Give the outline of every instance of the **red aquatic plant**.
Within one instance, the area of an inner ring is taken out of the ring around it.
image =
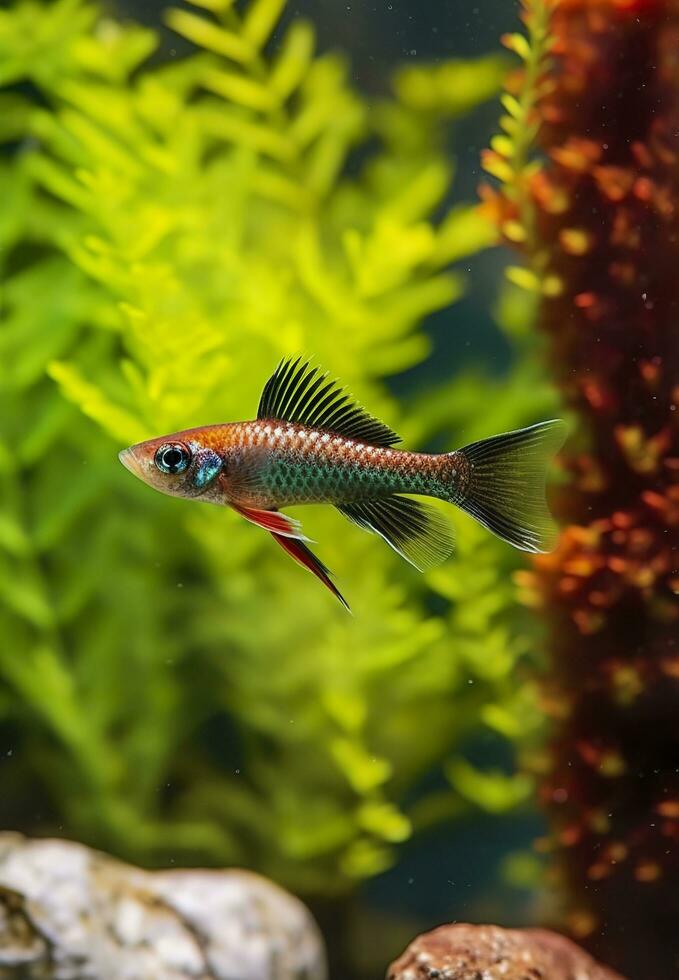
[[[544,702],[555,721],[550,771],[540,790],[551,821],[558,869],[569,885],[571,926],[594,951],[635,978],[665,980],[679,971],[679,466],[679,2],[675,0],[544,0],[524,3],[531,47],[515,35],[507,41],[527,62],[515,95],[506,97],[505,135],[495,142],[484,161],[504,186],[484,195],[506,238],[525,250],[529,265],[517,275],[541,293],[539,325],[549,339],[549,361],[564,399],[579,424],[562,461],[571,477],[555,504],[565,527],[557,552],[538,558],[520,582],[530,600],[542,607],[549,626],[551,666]],[[516,145],[526,127],[540,149],[538,163],[516,165]]]

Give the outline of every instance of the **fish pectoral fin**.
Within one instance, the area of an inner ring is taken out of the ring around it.
[[[260,509],[231,504],[232,507],[248,521],[274,534],[283,537],[306,541],[310,540],[303,533],[301,523],[297,520],[275,510]]]
[[[442,562],[451,555],[454,549],[454,537],[452,529],[435,508],[406,497],[395,495],[383,499],[355,504],[337,506],[341,513],[358,526],[379,535],[399,554],[420,571],[424,571]]]
[[[350,613],[351,610],[346,600],[331,580],[329,570],[301,540],[288,537],[272,531],[272,536],[285,551],[298,563],[309,570],[333,593]]]

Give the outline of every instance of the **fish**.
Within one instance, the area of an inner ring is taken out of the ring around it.
[[[413,497],[435,498],[457,506],[505,542],[528,553],[549,552],[555,545],[557,530],[546,503],[546,472],[549,461],[565,440],[565,423],[557,418],[477,441],[451,452],[435,454],[396,449],[401,440],[395,431],[360,406],[337,381],[302,357],[283,359],[264,386],[255,420],[206,425],[147,440],[120,451],[119,457],[124,466],[144,483],[164,494],[228,506],[248,521],[267,531],[291,558],[313,573],[349,611],[350,606],[335,584],[330,571],[312,551],[300,522],[281,510],[298,504],[331,504],[355,526],[378,535],[417,570],[424,571],[446,560],[454,551],[454,534],[438,508]]]

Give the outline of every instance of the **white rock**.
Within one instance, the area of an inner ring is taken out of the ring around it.
[[[20,969],[25,980],[327,980],[323,943],[313,919],[302,903],[266,879],[245,871],[182,870],[146,872],[75,843],[58,840],[32,840],[14,833],[0,833],[0,978],[13,976],[12,970]]]

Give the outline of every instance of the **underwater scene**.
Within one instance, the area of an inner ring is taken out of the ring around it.
[[[679,960],[679,0],[0,0],[0,979],[74,980],[672,980]]]

